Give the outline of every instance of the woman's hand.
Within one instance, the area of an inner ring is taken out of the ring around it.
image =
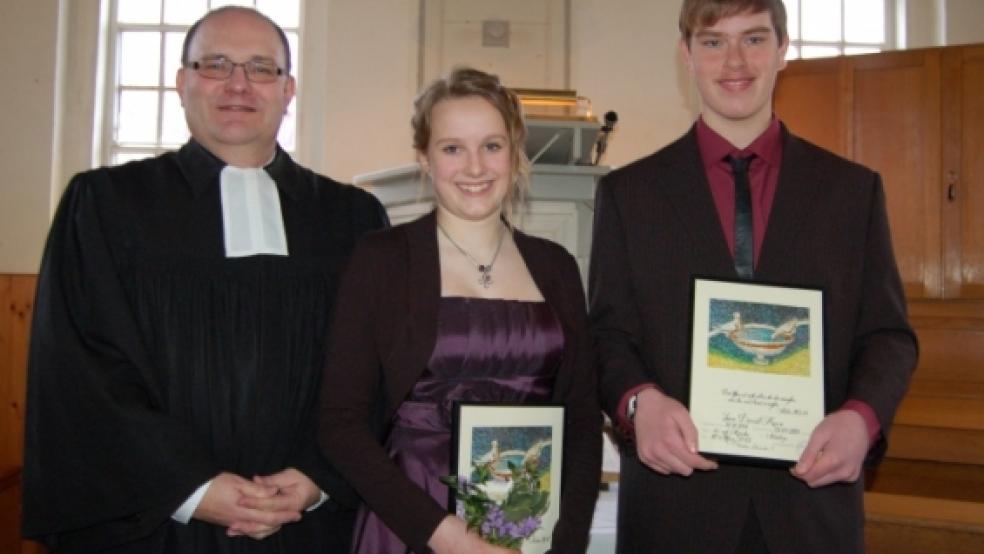
[[[492,545],[488,543],[475,533],[469,532],[464,522],[457,517],[449,515],[443,519],[428,541],[428,545],[434,550],[435,554],[520,554],[518,550],[514,550]]]

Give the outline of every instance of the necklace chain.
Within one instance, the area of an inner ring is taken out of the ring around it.
[[[500,231],[497,245],[491,260],[486,264],[482,264],[456,242],[439,223],[437,225],[438,229],[445,238],[464,256],[473,264],[476,266],[481,276],[478,279],[478,283],[487,289],[494,283],[491,274],[494,264],[499,254],[506,233],[504,228]]]

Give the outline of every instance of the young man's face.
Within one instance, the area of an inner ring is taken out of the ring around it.
[[[778,71],[784,68],[788,41],[779,44],[769,12],[752,13],[746,12],[720,19],[712,26],[696,30],[688,44],[681,44],[685,60],[695,80],[702,106],[702,117],[713,128],[720,129],[741,127],[745,125],[765,127],[771,118],[772,109],[771,100]]]

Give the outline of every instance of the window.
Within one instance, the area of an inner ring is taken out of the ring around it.
[[[186,30],[208,10],[227,5],[239,5],[253,7],[268,16],[283,28],[290,44],[292,73],[298,78],[299,0],[110,0],[110,29],[108,77],[111,81],[105,113],[109,114],[104,130],[102,162],[114,164],[155,155],[180,146],[188,139],[189,133],[175,85],[175,75],[180,66],[181,50]],[[282,124],[278,138],[282,147],[291,153],[296,148],[296,115],[292,106]]]
[[[784,0],[787,12],[788,30],[790,41],[787,59],[824,57],[878,52],[889,49],[894,42],[894,0]]]

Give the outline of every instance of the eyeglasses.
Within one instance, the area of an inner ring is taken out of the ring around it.
[[[265,60],[251,60],[241,63],[234,62],[222,56],[204,58],[199,61],[192,62],[189,66],[201,76],[209,79],[222,80],[228,79],[233,73],[236,67],[242,66],[247,80],[256,83],[270,83],[276,81],[278,77],[284,74],[285,70],[277,66],[274,62]]]

